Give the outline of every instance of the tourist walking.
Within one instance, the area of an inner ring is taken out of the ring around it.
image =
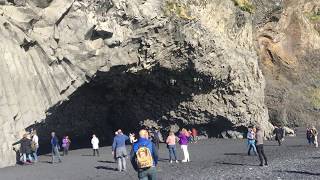
[[[198,137],[198,131],[194,128],[192,128],[191,132],[192,130],[192,137],[193,139],[191,140],[195,143],[197,143]]]
[[[158,150],[159,150],[160,138],[159,132],[160,133],[158,130],[154,129],[152,131],[152,141],[155,145]]]
[[[98,158],[99,156],[99,140],[94,133],[92,136],[91,142],[93,150],[93,156],[97,155],[95,154],[97,153]]]
[[[170,132],[169,135],[166,140],[167,145],[169,152],[169,161],[171,164],[174,160],[177,164],[178,162],[176,150],[176,140],[177,138],[173,132]]]
[[[157,176],[156,165],[157,167],[158,159],[158,154],[157,149],[156,149],[154,144],[148,139],[149,137],[147,130],[142,129],[139,133],[140,138],[139,138],[137,142],[133,144],[132,149],[130,155],[131,162],[134,169],[138,172],[138,176],[139,180],[156,180]]]
[[[126,171],[126,160],[127,152],[125,144],[126,141],[129,140],[129,137],[123,134],[122,130],[120,129],[117,131],[118,133],[114,138],[112,146],[112,154],[116,157],[118,165],[118,171]]]
[[[183,128],[180,133],[178,137],[179,137],[179,143],[183,152],[184,156],[184,160],[183,158],[182,162],[188,162],[190,161],[188,149],[188,140],[190,136],[188,132],[185,128]]]
[[[29,164],[33,162],[32,160],[31,153],[32,153],[31,148],[31,139],[28,138],[28,134],[24,134],[22,139],[17,142],[13,144],[13,146],[19,144],[20,144],[20,152],[22,155],[23,159],[23,163],[25,164]],[[28,157],[29,163],[27,160]]]
[[[285,132],[283,128],[281,127],[279,127],[275,126],[274,132],[275,136],[275,139],[278,143],[280,147],[281,145],[281,144],[284,139]]]
[[[310,128],[307,128],[306,135],[307,141],[308,139],[308,143],[310,146],[313,142],[312,141],[312,136],[313,136]]]
[[[69,148],[71,143],[71,141],[68,136],[65,136],[62,141],[63,152],[63,156],[68,155]]]
[[[255,143],[256,143],[255,137],[255,133],[253,129],[254,128],[248,128],[248,131],[247,136],[249,149],[248,150],[248,154],[250,157],[251,153],[251,149],[253,149],[255,155],[257,155],[257,151]]]
[[[317,141],[318,132],[316,128],[315,127],[314,125],[311,129],[312,139],[312,141],[316,148],[317,146],[318,148],[318,139]]]
[[[32,133],[32,142],[31,146],[32,145],[31,147],[33,151],[33,154],[34,162],[37,162],[38,160],[38,156],[39,142],[39,138],[35,129]]]
[[[260,166],[266,165],[264,166],[267,166],[268,165],[267,158],[264,152],[264,145],[263,147],[264,141],[263,143],[264,139],[264,131],[260,128],[262,127],[257,127],[256,140],[257,147],[257,151],[259,158],[260,162]]]
[[[59,151],[60,147],[59,145],[59,141],[55,134],[55,132],[52,132],[51,135],[52,139],[51,137],[52,154],[52,164],[56,163],[55,162],[55,159],[58,159],[58,162],[61,162],[60,152]]]

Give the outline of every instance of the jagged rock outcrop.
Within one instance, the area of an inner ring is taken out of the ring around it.
[[[60,134],[68,133],[74,136],[86,135],[97,130],[100,135],[108,138],[112,135],[113,129],[121,127],[127,130],[135,130],[139,124],[152,124],[166,130],[174,129],[189,125],[198,126],[204,132],[211,134],[218,134],[223,131],[243,128],[251,124],[260,124],[269,132],[272,127],[268,121],[268,112],[264,102],[264,93],[265,81],[258,65],[258,57],[254,49],[251,14],[242,10],[229,0],[215,0],[211,2],[198,0],[102,0],[54,0],[50,1],[29,0],[25,1],[11,1],[0,7],[1,14],[0,19],[1,52],[0,71],[0,128],[3,135],[0,138],[2,145],[0,149],[1,167],[14,164],[15,159],[11,144],[20,137],[25,128],[37,122],[43,122],[39,127],[47,130],[41,132],[43,137],[49,134],[48,130],[57,130]]]
[[[266,90],[266,101],[269,111],[270,119],[273,123],[292,126],[318,125],[318,119],[320,111],[320,96],[319,92],[320,83],[319,79],[320,75],[320,52],[320,2],[316,0],[303,0],[299,1],[291,0],[286,1],[278,0],[270,1],[255,1],[257,9],[254,17],[256,42],[261,61],[260,62],[262,69],[267,81]]]

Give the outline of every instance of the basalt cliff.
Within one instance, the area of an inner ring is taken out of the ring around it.
[[[50,131],[56,131],[58,135],[69,134],[74,140],[74,144],[88,143],[91,133],[95,133],[105,142],[109,142],[116,128],[121,128],[127,132],[136,130],[143,126],[160,128],[162,132],[175,131],[182,127],[197,127],[202,134],[211,137],[218,137],[222,134],[231,136],[237,131],[243,131],[248,125],[260,125],[269,133],[273,128],[272,124],[295,125],[302,125],[315,123],[320,110],[320,73],[319,69],[320,27],[320,6],[317,0],[174,0],[0,0],[0,130],[1,134],[0,139],[0,167],[15,164],[15,155],[11,144],[20,138],[26,129],[34,128],[38,130],[41,140],[40,146],[45,147]]]

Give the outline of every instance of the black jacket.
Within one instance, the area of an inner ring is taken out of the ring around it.
[[[32,153],[31,146],[31,140],[27,138],[22,138],[21,140],[13,144],[14,145],[18,144],[22,145],[20,147],[20,153],[25,154],[25,153],[28,154]]]

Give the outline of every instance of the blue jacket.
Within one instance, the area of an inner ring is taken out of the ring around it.
[[[53,138],[52,136],[51,143],[52,147],[56,147],[59,146],[59,142],[57,137],[55,135]]]
[[[149,140],[144,138],[139,138],[139,140],[135,143],[133,144],[132,149],[130,154],[131,160],[132,165],[135,170],[138,171],[138,169],[136,161],[136,152],[138,151],[139,147],[143,146],[147,147],[150,151],[152,155],[154,163],[154,166],[157,166],[158,160],[158,154],[157,149],[156,149],[154,144]]]
[[[119,134],[115,136],[113,142],[112,147],[112,151],[115,151],[116,149],[116,148],[125,146],[125,142],[129,139],[129,137],[123,134]]]

